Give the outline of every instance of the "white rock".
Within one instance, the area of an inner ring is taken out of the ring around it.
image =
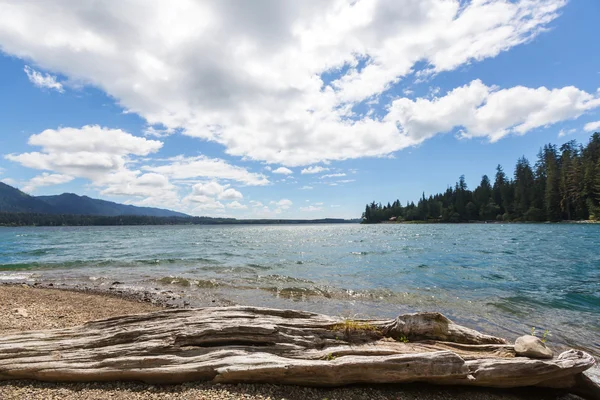
[[[534,336],[530,335],[526,335],[520,337],[516,340],[514,348],[517,355],[531,358],[548,359],[553,359],[553,351],[546,346],[540,339]]]

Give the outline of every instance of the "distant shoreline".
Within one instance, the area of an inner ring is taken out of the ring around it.
[[[0,213],[0,227],[33,227],[38,226],[42,227],[63,226],[150,226],[173,225],[274,225],[307,224],[347,224],[360,223],[360,219],[325,218],[321,219],[244,219],[201,217],[161,217],[132,215],[110,216],[66,214],[13,213]]]

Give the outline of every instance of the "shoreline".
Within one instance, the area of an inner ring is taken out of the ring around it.
[[[22,381],[0,382],[0,397],[4,399],[14,399],[26,397],[30,399],[64,398],[69,399],[98,399],[107,397],[121,399],[163,398],[248,399],[341,399],[428,399],[432,400],[457,398],[489,400],[554,399],[577,399],[577,396],[536,389],[502,390],[416,385],[377,385],[329,389],[255,384],[231,385],[218,385],[200,382],[191,384],[160,386],[133,382],[69,384]],[[186,308],[171,304],[159,294],[89,290],[83,290],[31,284],[15,283],[0,285],[0,300],[7,306],[0,309],[0,335],[21,330],[32,330],[64,327],[78,325],[89,319],[102,319],[119,315],[140,313],[169,308]]]

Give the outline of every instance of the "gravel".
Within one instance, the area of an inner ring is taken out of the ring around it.
[[[66,399],[164,399],[225,400],[234,399],[257,400],[348,400],[379,399],[410,400],[414,399],[435,400],[450,399],[485,400],[573,400],[579,397],[539,389],[507,391],[473,388],[441,387],[416,385],[390,386],[360,386],[332,389],[260,384],[223,385],[206,383],[190,383],[179,385],[160,386],[133,382],[83,383],[51,383],[31,381],[0,381],[0,400],[16,399],[39,400]],[[35,288],[29,285],[0,286],[0,335],[19,331],[68,327],[78,325],[90,320],[107,318],[121,315],[150,312],[160,310],[159,306],[143,302],[106,295],[67,291],[63,290]]]

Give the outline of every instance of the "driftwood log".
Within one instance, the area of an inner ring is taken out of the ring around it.
[[[336,386],[357,383],[388,383],[421,382],[509,388],[527,386],[574,388],[585,378],[581,373],[595,364],[594,357],[582,351],[569,350],[547,361],[516,356],[513,345],[500,338],[486,335],[454,323],[439,313],[422,313],[402,315],[393,320],[348,320],[306,312],[248,307],[223,307],[186,310],[169,310],[140,315],[126,316],[91,322],[72,328],[29,332],[0,336],[0,380],[19,379],[74,382],[136,380],[153,383],[177,383],[200,380],[224,383],[254,382],[324,386]]]

